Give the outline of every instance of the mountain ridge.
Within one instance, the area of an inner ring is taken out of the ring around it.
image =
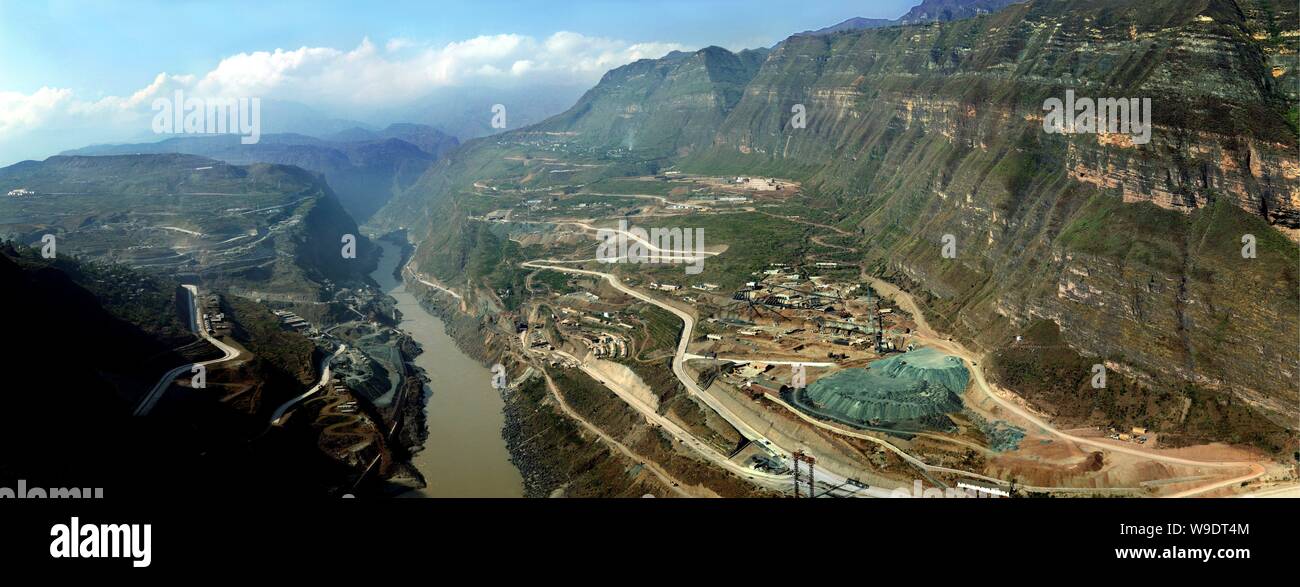
[[[0,168],[0,185],[17,185],[35,191],[35,195],[0,200],[0,233],[23,243],[38,243],[44,235],[55,235],[61,253],[164,271],[199,283],[297,299],[315,299],[329,282],[364,282],[376,255],[321,175],[294,166],[263,163],[238,166],[199,156],[175,153],[146,155],[63,156]],[[358,259],[342,259],[340,238],[347,233],[357,237]]]
[[[236,135],[172,137],[155,143],[99,145],[66,151],[61,155],[106,155],[180,153],[203,156],[237,165],[268,163],[292,165],[323,174],[347,210],[360,221],[367,219],[395,193],[406,188],[435,161],[459,145],[459,141],[427,125],[396,123],[382,130],[376,131],[355,127],[328,135],[324,138],[292,133],[263,135],[256,145],[244,145]]]
[[[816,36],[901,25],[909,25],[933,22],[945,22],[973,17],[994,12],[1024,0],[925,0],[920,4],[913,7],[905,14],[895,19],[853,17],[831,26],[799,33],[794,36]]]

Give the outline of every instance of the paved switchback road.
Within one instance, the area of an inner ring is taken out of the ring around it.
[[[204,367],[232,360],[240,356],[240,351],[210,336],[201,326],[198,308],[199,291],[197,287],[192,285],[183,285],[190,298],[190,328],[208,342],[223,352],[223,358],[196,363],[181,365],[164,374],[156,384],[144,397],[133,412],[134,416],[143,416],[151,412],[166,391],[176,379],[187,373],[191,373],[196,366]]]

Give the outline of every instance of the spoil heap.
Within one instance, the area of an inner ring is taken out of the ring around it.
[[[816,381],[798,396],[798,404],[822,415],[851,424],[877,426],[886,424],[915,423],[932,426],[947,422],[944,414],[962,410],[960,395],[969,383],[969,374],[961,360],[929,348],[925,348],[874,362],[865,369],[847,369]]]

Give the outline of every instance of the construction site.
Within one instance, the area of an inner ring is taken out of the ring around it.
[[[753,280],[728,295],[707,284],[692,286],[691,291],[660,286],[661,290],[696,306],[704,318],[701,328],[705,340],[696,352],[708,356],[753,355],[829,361],[848,366],[896,352],[909,350],[908,338],[915,326],[908,317],[898,313],[864,284],[851,278],[832,262],[795,268],[774,262],[770,268],[751,276]],[[809,274],[824,271],[827,275]]]
[[[881,488],[910,488],[919,478],[926,488],[955,488],[961,481],[1011,495],[1010,479],[1020,480],[1019,494],[1136,496],[1212,492],[1234,477],[1255,471],[1243,453],[1192,458],[1128,453],[1128,448],[1164,449],[1158,434],[1140,425],[1056,430],[984,374],[984,362],[996,356],[988,347],[975,351],[928,325],[920,304],[899,287],[913,276],[890,274],[890,266],[864,266],[860,234],[792,204],[803,188],[795,181],[767,177],[690,175],[671,168],[652,175],[610,177],[565,184],[574,166],[553,158],[533,158],[528,176],[475,180],[470,221],[527,252],[513,290],[498,288],[492,305],[523,302],[510,322],[527,364],[589,378],[684,453],[753,482],[758,488],[792,494],[798,476],[801,496],[880,495]],[[683,251],[693,255],[691,263],[642,263],[627,250],[611,261],[600,253],[610,234],[639,244],[645,253]],[[704,232],[692,245],[655,237],[655,232]],[[1028,344],[1012,333],[994,348],[1020,348]],[[1268,470],[1269,480],[1286,473]],[[542,178],[525,188],[526,178]]]

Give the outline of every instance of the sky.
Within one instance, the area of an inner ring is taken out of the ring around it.
[[[657,58],[672,50],[691,50],[715,44],[732,50],[770,46],[796,32],[832,25],[851,17],[895,18],[920,0],[664,0],[496,0],[353,2],[330,1],[60,0],[0,0],[0,166],[93,143],[136,138],[152,116],[152,102],[181,88],[188,96],[251,97],[300,103],[334,116],[364,119],[364,112],[399,106],[449,87],[524,87],[550,84],[589,87],[610,69],[641,58]]]

